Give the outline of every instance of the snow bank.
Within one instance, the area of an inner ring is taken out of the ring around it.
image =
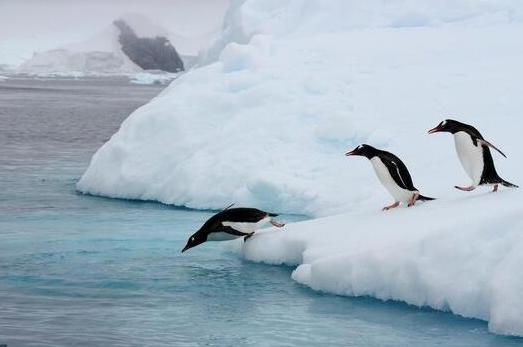
[[[500,334],[523,336],[523,277],[519,274],[523,263],[523,193],[513,190],[494,194],[487,193],[449,201],[435,201],[410,209],[401,209],[385,213],[374,211],[341,215],[287,225],[283,230],[274,229],[260,232],[243,245],[242,251],[246,259],[273,264],[299,265],[292,274],[293,279],[316,290],[348,296],[370,296],[384,300],[397,300],[421,307],[426,306],[439,310],[447,310],[465,317],[482,319],[488,321],[490,331]]]
[[[501,173],[518,184],[521,165],[516,159],[523,154],[518,144],[520,119],[523,100],[520,96],[520,82],[523,78],[523,46],[516,40],[523,33],[522,6],[508,1],[455,2],[427,1],[420,2],[346,1],[250,1],[234,2],[227,15],[223,33],[204,58],[214,62],[192,70],[177,79],[158,97],[136,111],[122,124],[121,128],[93,157],[89,167],[77,185],[81,192],[115,197],[154,200],[197,208],[220,208],[232,202],[288,213],[324,215],[385,204],[389,199],[365,161],[343,157],[346,150],[364,142],[396,152],[412,171],[414,182],[426,195],[453,196],[447,187],[468,182],[456,159],[451,138],[443,136],[428,137],[425,131],[448,115],[476,125],[492,141],[509,154],[509,160],[497,161]]]

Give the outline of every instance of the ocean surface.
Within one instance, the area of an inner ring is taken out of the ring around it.
[[[291,268],[251,263],[242,260],[235,251],[234,243],[209,243],[179,254],[188,237],[211,215],[212,211],[197,211],[151,202],[117,200],[78,194],[74,187],[96,149],[110,137],[129,113],[155,96],[163,87],[131,85],[126,79],[14,79],[0,82],[0,345],[19,346],[362,346],[521,346],[523,339],[503,337],[488,333],[486,323],[428,309],[422,309],[395,302],[383,302],[369,298],[349,298],[318,293],[291,281]],[[298,216],[281,216],[282,221],[290,222],[306,218]]]

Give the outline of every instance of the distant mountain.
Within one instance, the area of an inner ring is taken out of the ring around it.
[[[148,70],[155,69],[170,72],[178,72],[184,70],[183,62],[175,49],[170,42],[165,36],[145,37],[138,37],[130,25],[124,19],[118,19],[113,24],[121,31],[118,39],[122,50],[130,60],[143,69]]]
[[[168,72],[178,72],[184,70],[184,65],[182,60],[174,47],[168,39],[168,32],[142,16],[133,14],[125,16],[116,20],[109,26],[98,34],[85,41],[46,51],[34,53],[33,57],[26,61],[18,68],[19,72],[27,73],[72,74],[121,74],[132,73],[147,70],[160,70]]]

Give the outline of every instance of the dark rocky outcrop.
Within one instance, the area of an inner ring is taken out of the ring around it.
[[[169,72],[178,72],[184,70],[183,62],[175,49],[166,37],[161,36],[157,36],[153,38],[145,37],[138,37],[133,29],[123,20],[117,20],[113,23],[120,31],[119,40],[122,51],[128,56],[130,60],[143,69],[150,70],[161,70]]]

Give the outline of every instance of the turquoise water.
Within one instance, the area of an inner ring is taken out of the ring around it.
[[[183,209],[151,202],[124,201],[80,195],[75,192],[75,183],[87,165],[90,155],[114,132],[125,115],[158,93],[159,87],[128,86],[125,81],[92,80],[88,81],[11,81],[0,83],[0,192],[0,342],[13,346],[512,346],[522,345],[522,340],[489,334],[485,322],[461,318],[448,313],[416,308],[399,303],[385,303],[368,298],[349,298],[317,293],[290,280],[291,268],[245,262],[224,243],[208,243],[181,255],[186,239],[212,212]],[[287,222],[304,218],[296,216],[281,216]]]

